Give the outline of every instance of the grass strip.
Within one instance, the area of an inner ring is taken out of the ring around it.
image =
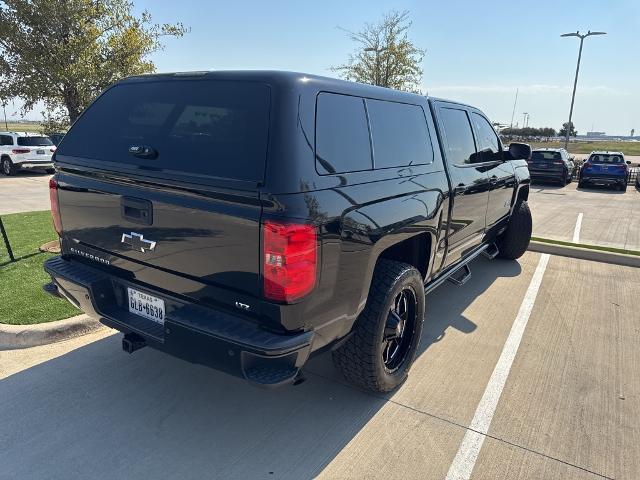
[[[67,318],[82,313],[65,300],[53,297],[42,290],[42,285],[50,281],[49,277],[43,270],[43,262],[53,255],[39,252],[39,246],[56,238],[49,211],[3,215],[3,221],[17,262],[10,262],[4,244],[0,241],[0,291],[2,295],[0,303],[0,323],[20,325],[43,323]]]
[[[613,247],[592,245],[588,244],[576,243],[565,241],[550,239],[543,238],[539,237],[531,237],[531,240],[543,243],[554,244],[558,245],[574,247],[608,252],[636,256],[640,256],[640,251],[622,249]]]

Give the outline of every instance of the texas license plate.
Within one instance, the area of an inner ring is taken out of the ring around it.
[[[160,324],[164,324],[165,314],[165,305],[163,300],[148,294],[128,287],[128,298],[129,310],[130,312],[143,317]]]

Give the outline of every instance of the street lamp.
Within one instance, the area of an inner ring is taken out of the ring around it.
[[[363,49],[366,52],[375,52],[375,85],[380,86],[381,80],[379,77],[379,53],[384,52],[382,51],[388,50],[388,47],[374,48],[376,47],[368,47]]]
[[[561,37],[576,37],[580,38],[580,43],[579,52],[574,83],[571,103],[568,124],[566,129],[565,144],[565,149],[567,149],[569,140],[570,129],[572,124],[572,115],[574,103],[579,70],[584,39],[589,36],[596,35],[605,35],[607,32],[594,32],[588,31],[587,34],[582,34],[578,31],[574,33],[570,33],[562,34]]]

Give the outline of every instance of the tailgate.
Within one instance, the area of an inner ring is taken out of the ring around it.
[[[64,237],[80,250],[85,246],[132,261],[116,263],[119,268],[130,269],[135,276],[154,279],[149,270],[156,269],[188,277],[203,283],[247,293],[255,296],[259,295],[260,205],[257,193],[211,191],[185,194],[171,189],[127,184],[105,178],[98,179],[76,173],[71,174],[63,171],[58,174],[58,193]],[[155,284],[159,288],[172,289],[169,285]],[[187,295],[191,292],[175,292]]]

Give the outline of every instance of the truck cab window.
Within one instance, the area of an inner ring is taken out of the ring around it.
[[[472,131],[467,114],[464,110],[451,108],[442,108],[441,112],[444,129],[447,141],[447,160],[454,165],[478,163],[478,158]]]
[[[478,149],[479,162],[502,161],[502,154],[498,138],[493,128],[484,117],[474,112],[472,113],[472,117],[476,133]]]

